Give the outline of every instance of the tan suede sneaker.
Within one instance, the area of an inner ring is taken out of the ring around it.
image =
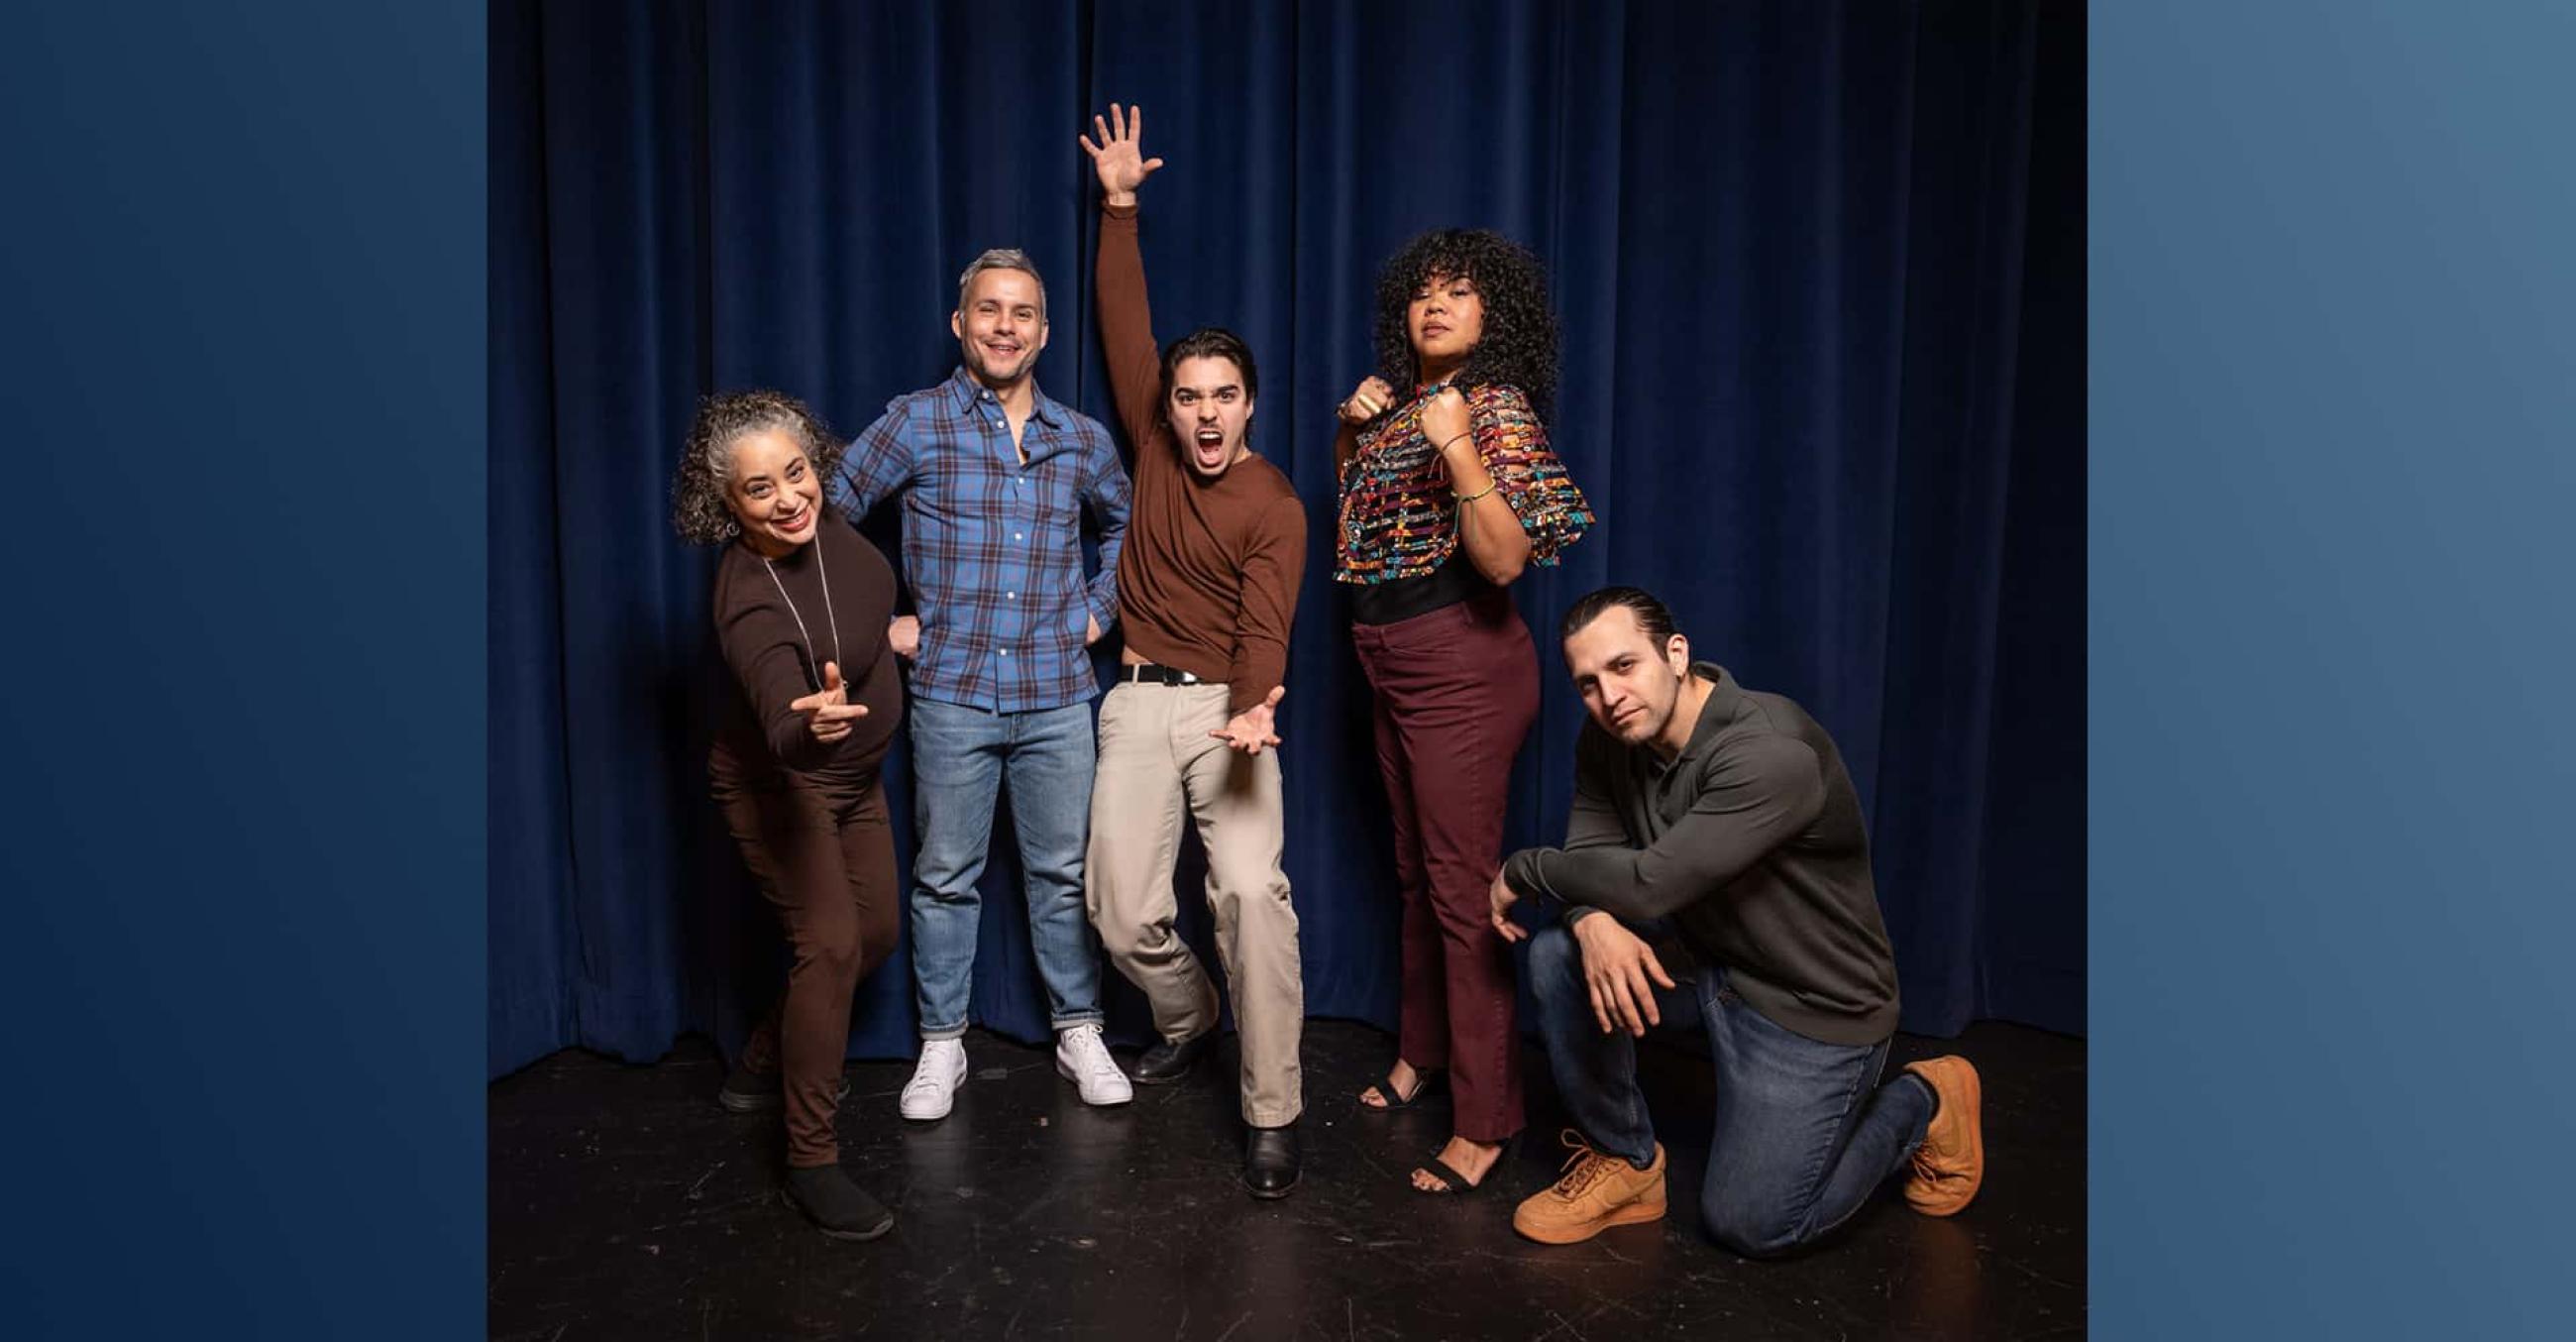
[[[1545,1244],[1571,1244],[1587,1240],[1614,1226],[1660,1220],[1666,1213],[1665,1151],[1657,1143],[1650,1168],[1638,1170],[1625,1159],[1595,1151],[1578,1133],[1568,1128],[1561,1137],[1571,1152],[1559,1182],[1521,1202],[1513,1217],[1514,1230],[1526,1237]]]
[[[1980,1077],[1966,1058],[1950,1055],[1907,1064],[1905,1069],[1922,1077],[1934,1089],[1939,1105],[1929,1124],[1925,1139],[1911,1158],[1913,1170],[1903,1189],[1907,1201],[1921,1214],[1946,1217],[1964,1209],[1981,1187],[1983,1168]]]

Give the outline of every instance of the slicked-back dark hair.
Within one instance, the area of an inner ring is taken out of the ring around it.
[[[1185,359],[1207,357],[1228,359],[1236,365],[1242,377],[1246,398],[1257,397],[1258,375],[1253,355],[1247,343],[1229,330],[1212,326],[1198,329],[1171,342],[1164,348],[1161,364],[1161,384],[1163,397],[1168,401],[1177,365]]]
[[[797,441],[826,488],[847,448],[809,408],[795,398],[771,389],[714,394],[700,400],[671,490],[673,527],[683,539],[702,544],[719,544],[739,534],[740,524],[725,500],[736,445],[745,435],[774,429]]]
[[[1570,638],[1614,607],[1629,609],[1658,652],[1662,652],[1676,631],[1671,613],[1664,603],[1642,589],[1632,586],[1614,585],[1598,589],[1579,598],[1565,613],[1560,623],[1560,643]]]

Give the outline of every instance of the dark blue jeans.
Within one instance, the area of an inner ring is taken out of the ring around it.
[[[1699,1201],[1704,1224],[1718,1243],[1749,1258],[1779,1254],[1809,1243],[1849,1219],[1888,1175],[1904,1167],[1923,1138],[1936,1103],[1928,1086],[1910,1074],[1878,1087],[1889,1045],[1849,1046],[1814,1041],[1768,1020],[1725,986],[1722,969],[1675,979],[1678,989],[1658,992],[1658,1009],[1666,1022],[1687,1021],[1694,1002],[1708,1034],[1715,1071],[1714,1131]],[[1594,1147],[1643,1168],[1651,1163],[1656,1139],[1635,1074],[1634,1040],[1621,1028],[1604,1035],[1591,1007],[1579,944],[1568,927],[1557,924],[1535,934],[1528,967],[1554,1079],[1576,1125]]]

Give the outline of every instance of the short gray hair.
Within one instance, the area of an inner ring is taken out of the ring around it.
[[[1023,250],[1015,248],[996,248],[986,250],[973,260],[960,275],[957,311],[963,313],[974,276],[984,271],[1000,269],[1017,270],[1027,273],[1038,286],[1041,322],[1046,321],[1046,302],[1044,281],[1033,261]]]

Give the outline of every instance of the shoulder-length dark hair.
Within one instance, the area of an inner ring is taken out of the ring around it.
[[[1405,323],[1411,297],[1434,276],[1469,279],[1484,302],[1484,334],[1453,383],[1462,389],[1494,383],[1516,387],[1527,396],[1542,421],[1550,417],[1559,359],[1559,329],[1547,292],[1544,269],[1529,251],[1489,229],[1447,229],[1421,234],[1388,260],[1378,276],[1375,343],[1380,375],[1402,395],[1418,382],[1418,370]]]
[[[781,392],[766,389],[714,394],[700,400],[672,486],[672,521],[682,538],[698,544],[720,544],[740,534],[740,525],[726,501],[736,443],[747,434],[764,431],[781,431],[797,441],[827,486],[847,448],[805,404]]]

